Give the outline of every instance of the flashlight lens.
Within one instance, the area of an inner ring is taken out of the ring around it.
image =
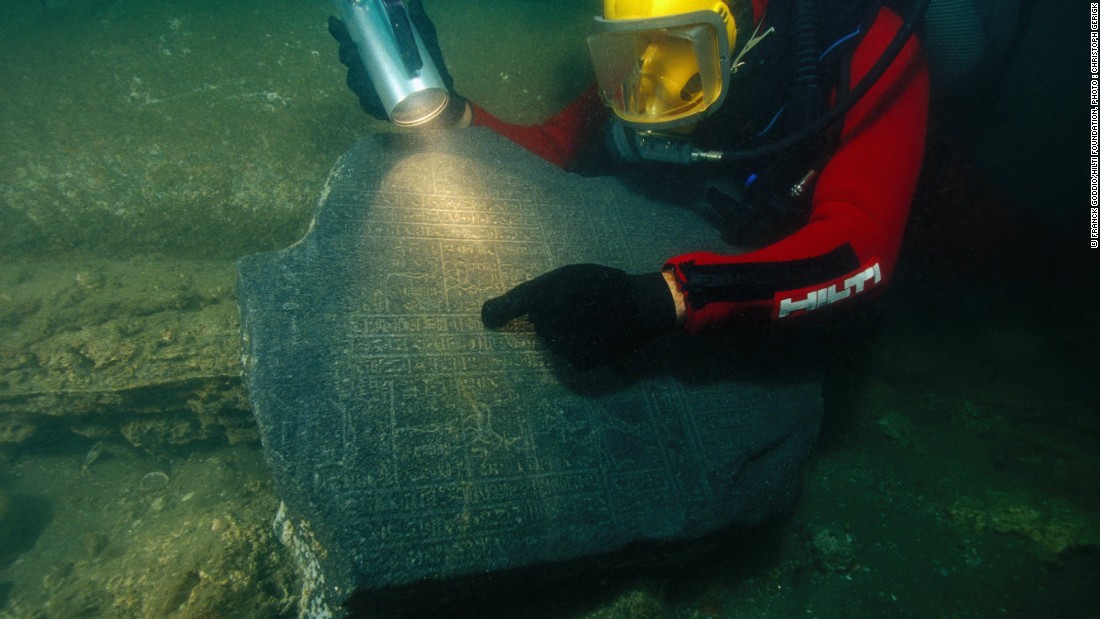
[[[415,126],[428,122],[436,117],[446,108],[449,98],[448,90],[439,88],[431,88],[415,92],[411,94],[395,105],[390,115],[392,121],[398,126]]]

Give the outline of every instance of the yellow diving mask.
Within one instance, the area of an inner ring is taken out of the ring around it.
[[[621,120],[631,126],[644,129],[662,129],[694,122],[718,108],[726,96],[730,79],[731,51],[736,33],[732,18],[725,4],[718,1],[712,8],[663,16],[620,19],[596,17],[597,33],[587,39],[596,75],[604,100]]]

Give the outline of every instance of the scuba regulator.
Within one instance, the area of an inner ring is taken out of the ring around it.
[[[819,8],[815,0],[795,0],[792,29],[794,70],[789,102],[781,112],[791,119],[796,129],[787,136],[764,145],[742,150],[704,150],[693,146],[689,133],[643,129],[614,117],[605,133],[607,148],[626,163],[649,162],[687,166],[702,164],[729,171],[740,170],[742,175],[732,188],[708,190],[707,201],[721,220],[722,237],[729,243],[742,246],[778,240],[808,214],[806,206],[816,180],[828,159],[827,130],[841,120],[886,72],[923,19],[931,0],[916,0],[900,28],[879,58],[859,82],[827,109],[821,83],[819,64],[823,56],[816,26]],[[744,165],[753,161],[759,171],[745,174]]]
[[[629,163],[655,162],[685,165],[704,161],[717,162],[721,160],[722,152],[697,149],[691,143],[690,136],[657,131],[639,130],[626,125],[617,119],[613,119],[607,129],[606,138],[608,149],[623,161]]]

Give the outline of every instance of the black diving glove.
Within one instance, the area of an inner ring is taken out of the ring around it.
[[[585,369],[607,363],[624,354],[631,352],[647,341],[674,329],[676,322],[675,302],[662,273],[630,275],[621,270],[594,264],[576,264],[559,268],[517,286],[503,295],[486,301],[481,308],[482,323],[489,328],[496,329],[525,314],[551,350],[565,356],[576,368]]]
[[[342,20],[329,15],[328,22],[328,28],[330,33],[339,44],[339,58],[341,62],[348,70],[346,82],[350,90],[357,95],[362,109],[369,115],[381,121],[388,121],[383,105],[369,77],[366,69],[358,54],[358,49]]]
[[[379,96],[359,55],[358,49],[343,21],[333,16],[328,17],[328,30],[339,45],[339,60],[348,70],[346,82],[350,90],[357,95],[362,109],[369,115],[381,121],[389,120]],[[466,112],[467,101],[454,91],[454,81],[447,68],[438,41],[436,30],[419,0],[408,0],[406,5],[410,19],[417,30],[443,81],[450,94],[450,98],[447,109],[428,126],[435,128],[449,128],[459,123]]]

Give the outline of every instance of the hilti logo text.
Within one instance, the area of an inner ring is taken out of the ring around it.
[[[873,265],[842,280],[838,280],[822,288],[798,291],[789,291],[785,294],[792,296],[782,299],[779,304],[777,318],[784,318],[799,312],[807,312],[818,309],[848,298],[853,295],[860,293],[881,281],[880,263],[876,262]],[[803,299],[795,300],[795,294],[804,295]]]

